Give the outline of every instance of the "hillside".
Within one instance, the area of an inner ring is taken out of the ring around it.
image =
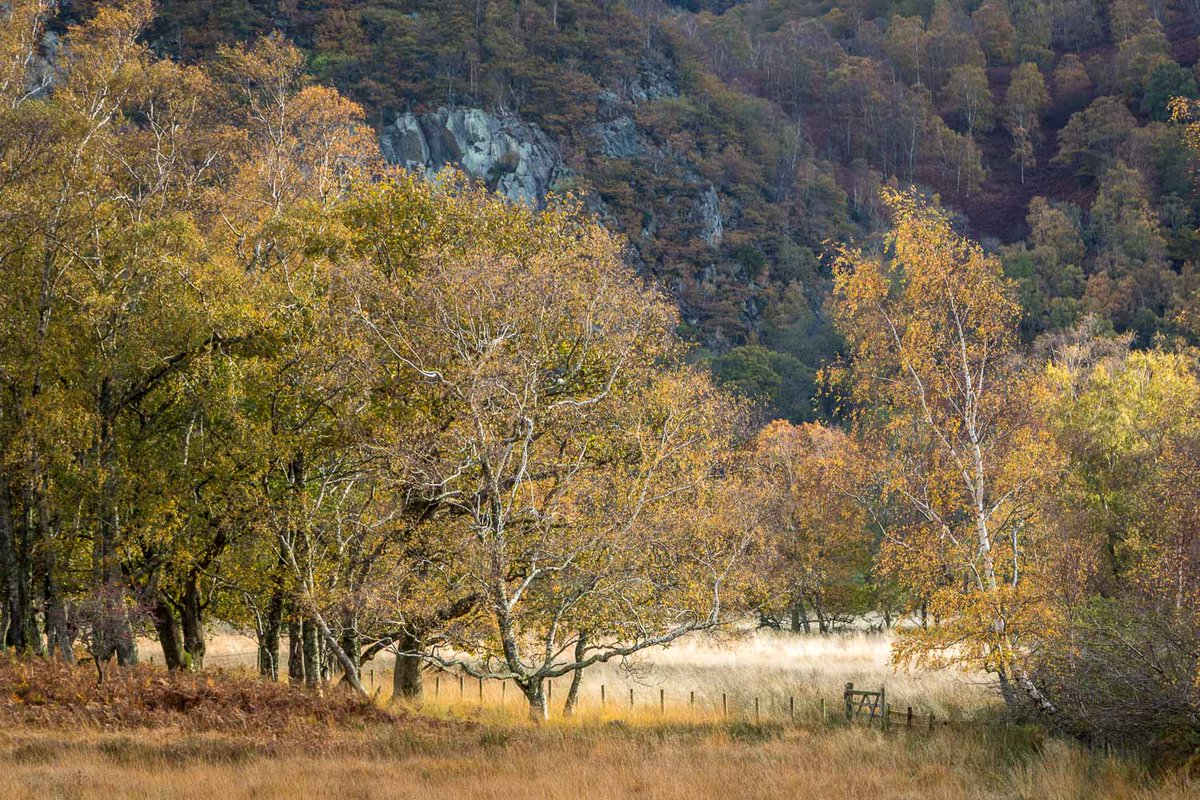
[[[1180,299],[1173,283],[1191,257],[1196,199],[1177,134],[1163,125],[1166,94],[1195,95],[1197,11],[1187,3],[997,2],[653,2],[353,0],[203,2],[163,0],[148,39],[161,54],[195,60],[210,57],[218,46],[277,29],[308,51],[311,72],[363,105],[391,160],[435,170],[448,163],[461,166],[512,197],[539,202],[548,191],[581,193],[605,222],[629,238],[629,257],[675,297],[684,315],[685,335],[702,345],[718,376],[766,402],[771,413],[799,420],[814,416],[814,371],[838,349],[821,308],[828,286],[826,241],[872,236],[879,224],[878,185],[916,183],[964,214],[966,231],[994,245],[1014,245],[1012,273],[1026,284],[1027,335],[1068,325],[1082,313],[1097,313],[1148,341],[1156,331],[1170,331]],[[1130,235],[1151,237],[1155,262],[1141,278],[1098,265],[1123,243],[1105,241],[1089,211],[1105,176],[1057,156],[1063,130],[1074,115],[1104,96],[1115,96],[1131,113],[1102,145],[1136,170],[1134,203],[1150,209],[1149,229]],[[1055,275],[1039,275],[1019,254],[1035,196],[1060,204],[1086,247],[1081,263],[1054,264]],[[1021,63],[1036,67],[1034,94],[1023,111],[1006,101],[1013,72]],[[63,3],[63,22],[88,16],[90,1]],[[1029,154],[1014,160],[1016,129]]]

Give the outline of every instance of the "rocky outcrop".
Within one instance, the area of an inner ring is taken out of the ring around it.
[[[434,173],[450,166],[462,169],[466,174],[484,181],[490,188],[516,201],[539,203],[565,173],[557,148],[541,128],[511,115],[494,115],[477,108],[452,109],[440,108],[437,112],[417,115],[412,113],[401,114],[381,132],[380,141],[382,154],[389,162]]]
[[[629,116],[619,116],[614,119],[589,126],[587,132],[592,149],[601,156],[612,159],[628,159],[637,157],[646,153],[647,147],[634,122]]]
[[[715,187],[711,183],[708,188],[701,196],[697,209],[702,228],[702,237],[712,247],[716,247],[722,241],[724,222],[720,207],[720,199]]]
[[[630,99],[636,103],[665,98],[677,97],[680,91],[671,78],[668,63],[664,58],[654,58],[647,56],[639,64],[639,70],[636,78],[628,87]]]

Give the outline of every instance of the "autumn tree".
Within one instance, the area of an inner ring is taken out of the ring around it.
[[[1081,59],[1076,54],[1067,54],[1060,60],[1053,73],[1054,95],[1055,102],[1059,107],[1072,111],[1077,111],[1086,105],[1092,92],[1092,81]]]
[[[1013,160],[1019,164],[1021,182],[1024,183],[1025,170],[1036,165],[1034,150],[1041,137],[1040,118],[1049,102],[1049,98],[1041,72],[1035,64],[1023,63],[1014,70],[1005,96],[1004,116],[1013,140]]]
[[[853,248],[842,249],[835,267],[835,315],[848,341],[848,362],[842,380],[848,394],[864,409],[856,421],[860,436],[881,442],[883,494],[909,506],[916,521],[884,528],[884,557],[902,575],[909,565],[935,566],[933,570],[909,571],[932,582],[923,588],[941,624],[905,632],[894,651],[899,661],[969,665],[996,673],[1009,703],[1023,695],[1044,712],[1054,714],[1058,708],[1038,687],[1029,673],[1029,637],[1038,624],[1037,562],[1033,550],[1040,524],[1037,492],[1054,476],[1047,436],[1028,415],[1023,376],[1014,356],[1019,313],[1012,286],[1002,275],[1000,262],[954,232],[944,213],[909,194],[890,192],[885,197],[895,219],[885,255],[874,256]]]
[[[758,433],[750,448],[754,485],[762,494],[764,539],[767,545],[758,556],[755,570],[766,583],[764,611],[780,610],[789,616],[792,629],[809,631],[814,617],[821,634],[831,631],[838,621],[854,617],[863,611],[862,580],[868,571],[871,541],[866,510],[857,502],[856,485],[863,464],[853,442],[845,433],[813,423],[797,426],[777,420]]]
[[[1195,518],[1195,420],[1200,391],[1193,352],[1130,351],[1130,337],[1113,338],[1089,321],[1050,343],[1046,390],[1038,400],[1061,451],[1067,456],[1069,478],[1054,499],[1055,547],[1049,552],[1045,571],[1053,621],[1041,633],[1035,669],[1039,681],[1063,701],[1060,725],[1083,738],[1176,752],[1191,733],[1197,707],[1195,647],[1200,635],[1195,602],[1200,551]]]
[[[1143,178],[1138,171],[1119,161],[1104,174],[1090,217],[1090,230],[1095,252],[1085,302],[1092,311],[1113,320],[1121,329],[1138,328],[1144,342],[1148,342],[1157,327],[1156,318],[1162,314],[1173,291],[1175,275],[1166,262],[1166,244],[1159,221],[1151,210]]]
[[[946,89],[946,93],[955,110],[963,119],[968,135],[973,135],[977,129],[980,133],[988,133],[993,129],[995,122],[995,110],[986,73],[982,67],[977,65],[965,65],[952,71]]]
[[[485,215],[505,224],[458,251],[418,253],[412,276],[400,282],[387,303],[362,303],[362,322],[396,372],[407,377],[418,414],[408,441],[396,443],[397,466],[422,502],[441,509],[431,519],[456,555],[458,575],[445,591],[465,588],[479,596],[480,614],[441,633],[444,646],[416,654],[441,666],[455,666],[478,677],[511,680],[523,691],[535,720],[547,715],[545,682],[722,623],[750,532],[733,508],[721,509],[718,475],[729,454],[737,411],[704,375],[680,366],[674,311],[629,273],[611,236],[569,208],[536,214],[526,208]]]
[[[1156,69],[1164,65],[1174,63],[1170,55],[1170,44],[1159,22],[1152,20],[1141,31],[1119,43],[1117,56],[1119,85],[1122,91],[1131,98],[1140,98],[1144,95],[1150,79]]]
[[[971,15],[972,29],[990,65],[1010,63],[1014,56],[1014,41],[1016,32],[1010,17],[1006,4],[1001,2],[986,2],[978,7]]]
[[[1085,286],[1086,247],[1083,238],[1080,209],[1068,205],[1052,203],[1042,197],[1036,197],[1030,202],[1026,220],[1031,232],[1027,241],[1003,251],[1005,274],[1016,281],[1022,306],[1022,330],[1027,339],[1043,331],[1068,328],[1074,325],[1080,313],[1080,302]]]
[[[1106,96],[1095,100],[1085,109],[1073,115],[1059,134],[1059,151],[1054,159],[1056,163],[1075,164],[1078,174],[1094,179],[1099,178],[1102,173],[1118,159],[1131,160],[1131,150],[1136,121],[1120,97]]]
[[[53,649],[69,659],[70,639],[63,613],[63,592],[84,588],[62,586],[61,560],[76,559],[85,543],[92,556],[90,585],[107,585],[107,597],[155,603],[156,560],[142,558],[148,548],[129,545],[159,538],[175,521],[164,495],[140,491],[163,476],[161,458],[183,432],[166,425],[185,374],[220,357],[240,336],[239,275],[226,260],[204,253],[195,212],[209,183],[214,144],[209,83],[200,71],[156,60],[138,39],[149,18],[149,4],[137,2],[101,9],[91,21],[68,32],[66,54],[47,97],[25,94],[13,108],[17,129],[41,142],[17,163],[37,169],[6,187],[24,196],[17,248],[6,248],[5,316],[14,335],[7,339],[8,420],[13,423],[6,446],[12,504],[4,518],[28,521],[9,541],[25,541],[16,552],[36,555]],[[123,663],[137,659],[131,624],[106,640]]]
[[[926,60],[925,52],[926,38],[924,22],[918,17],[894,16],[889,23],[885,39],[885,46],[888,56],[897,72],[897,78],[907,83],[921,84]]]

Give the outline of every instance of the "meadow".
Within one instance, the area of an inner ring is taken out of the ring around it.
[[[946,719],[968,719],[998,709],[994,682],[986,675],[949,670],[938,671],[898,668],[890,663],[893,634],[855,631],[825,636],[759,629],[713,637],[699,634],[667,648],[645,651],[635,658],[598,664],[585,671],[579,694],[578,715],[607,721],[648,717],[693,721],[740,720],[753,722],[755,699],[759,701],[759,717],[762,722],[819,719],[823,700],[827,717],[839,712],[844,684],[851,682],[858,688],[886,688],[890,705],[896,710],[912,706],[915,713]],[[477,718],[483,712],[488,718],[520,720],[527,713],[523,698],[512,685],[460,676],[457,672],[431,670],[426,673],[422,712],[443,716]],[[253,639],[229,632],[212,638],[205,667],[220,670],[252,669],[255,657]],[[363,665],[363,684],[382,704],[391,700],[393,655],[383,653]],[[570,679],[553,679],[550,689],[552,716],[560,715]],[[154,643],[143,640],[142,652],[153,653]]]
[[[0,738],[0,797],[97,799],[134,798],[364,798],[655,798],[888,798],[1075,800],[1198,797],[1200,788],[1179,773],[1151,773],[1133,758],[1097,753],[1032,727],[1003,724],[990,685],[982,676],[949,672],[894,672],[888,661],[889,636],[860,634],[823,637],[762,632],[729,641],[695,640],[648,656],[628,669],[611,664],[588,673],[577,716],[560,715],[565,684],[556,688],[552,720],[539,727],[527,722],[521,697],[486,682],[481,704],[477,684],[465,680],[461,697],[456,675],[429,676],[427,697],[420,705],[389,705],[390,666],[386,656],[365,667],[377,690],[375,704],[393,709],[380,717],[347,712],[349,699],[330,689],[324,702],[338,706],[330,715],[321,715],[310,694],[275,685],[263,699],[245,695],[259,684],[238,662],[245,659],[243,640],[225,635],[212,641],[212,673],[192,678],[183,703],[158,698],[174,679],[161,669],[141,667],[100,704],[90,696],[71,705],[72,715],[58,718],[51,709],[60,697],[71,704],[70,686],[23,697],[41,706],[4,725]],[[894,706],[911,705],[957,722],[931,730],[846,724],[837,705],[845,681],[867,686],[886,685]],[[154,711],[104,717],[95,706],[122,700]],[[730,700],[728,718],[719,709],[721,692]],[[760,699],[761,720],[753,722],[753,697]],[[795,720],[788,715],[787,697],[795,697]],[[88,682],[92,674],[78,667],[73,673]],[[825,720],[819,713],[821,698],[828,702]],[[601,684],[608,702],[598,703]]]

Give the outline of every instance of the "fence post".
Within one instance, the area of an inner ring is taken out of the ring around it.
[[[600,688],[600,692],[601,702],[602,708],[605,704],[605,685],[601,684]]]
[[[881,685],[878,703],[882,714],[881,721],[881,729],[887,728],[888,718],[888,707],[886,701],[886,695],[885,686]]]
[[[435,676],[435,697],[440,697],[440,673]]]
[[[845,713],[847,721],[851,720],[853,715],[852,700],[851,698],[854,684],[851,682],[846,682],[844,690],[844,695]]]
[[[478,680],[478,693],[479,703],[482,707],[483,701],[483,679],[481,676]]]
[[[460,696],[460,700],[464,699],[465,694],[464,683],[464,674],[459,674],[458,678],[459,682]]]
[[[722,702],[723,715],[726,719],[728,716],[727,695],[724,691],[722,694]]]
[[[553,697],[553,693],[552,692],[553,688],[553,684],[551,679],[547,679],[547,700],[548,704],[552,701]]]
[[[660,687],[660,713],[665,713],[665,690]]]
[[[790,720],[794,722],[794,696],[789,696],[789,716]]]
[[[931,731],[933,730],[935,717],[934,713],[931,710],[929,717],[929,730]]]
[[[689,705],[690,709],[694,715],[695,698],[695,694],[694,690],[690,690]]]
[[[505,704],[506,698],[506,694],[507,680],[503,680],[501,684],[502,688],[502,693],[501,704],[502,708]]]
[[[760,721],[759,699],[756,695],[754,703],[755,705],[755,722],[757,725]]]
[[[820,700],[820,704],[821,722],[824,723],[827,721],[826,704],[826,700],[823,696]]]
[[[906,728],[912,728],[913,716],[913,711],[911,706],[908,706],[906,713]]]

